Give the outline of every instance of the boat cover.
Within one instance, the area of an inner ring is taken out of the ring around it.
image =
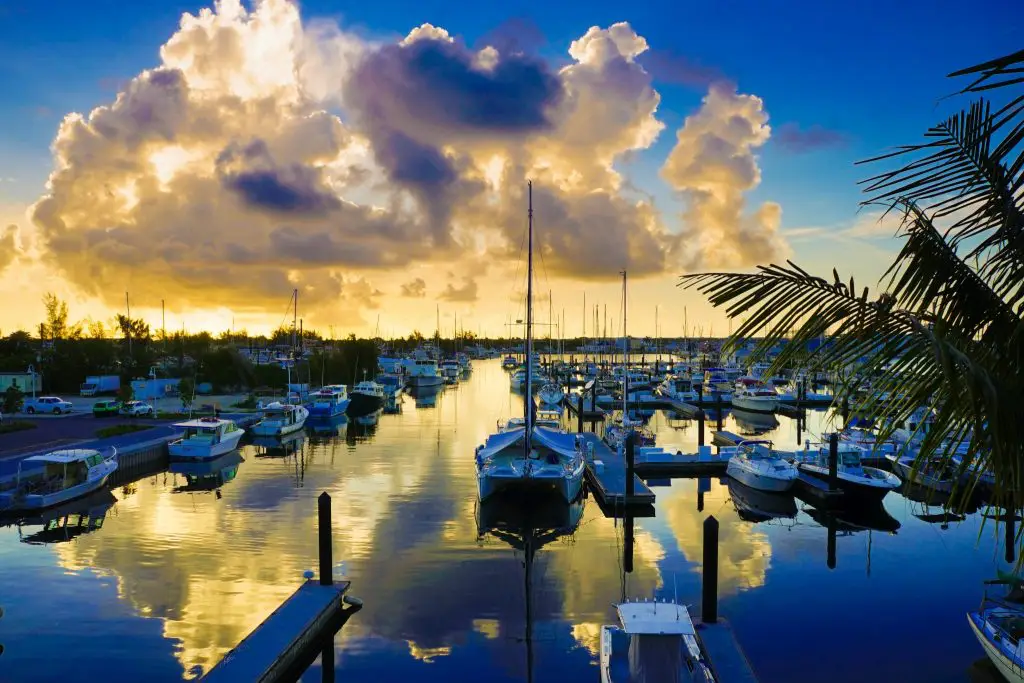
[[[542,427],[534,427],[533,433],[534,443],[538,445],[542,445],[564,456],[569,457],[573,456],[576,451],[576,434],[569,434],[558,430]]]
[[[517,428],[509,431],[501,432],[489,436],[486,442],[478,451],[478,455],[483,458],[489,457],[514,445],[522,440],[525,432],[525,428]]]
[[[684,663],[682,647],[683,640],[677,635],[644,635],[631,635],[628,657],[631,683],[681,683],[685,680],[691,680],[688,674],[684,680],[684,671],[689,671]]]

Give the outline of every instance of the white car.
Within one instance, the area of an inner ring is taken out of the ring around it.
[[[153,406],[140,401],[130,401],[123,404],[120,410],[121,414],[131,417],[139,417],[144,416],[153,417]]]
[[[73,412],[73,404],[58,397],[38,397],[33,399],[31,398],[24,400],[24,411],[29,414],[44,413],[60,414]]]

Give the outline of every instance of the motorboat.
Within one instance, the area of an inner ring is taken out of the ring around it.
[[[16,513],[50,508],[87,495],[103,487],[112,473],[118,469],[117,451],[115,447],[108,455],[92,449],[66,449],[29,457],[19,461],[16,475],[0,481],[0,514]]]
[[[180,460],[211,460],[234,450],[245,432],[232,421],[215,417],[204,417],[175,424],[174,426],[184,429],[183,436],[169,443],[168,450],[171,461]]]
[[[440,373],[438,366],[437,361],[432,358],[426,357],[415,357],[411,362],[406,365],[406,371],[409,386],[417,388],[432,387],[436,387],[440,386],[444,383],[444,379]]]
[[[732,393],[731,400],[733,407],[753,412],[770,413],[774,412],[780,401],[779,395],[774,389],[763,384],[746,384]]]
[[[986,581],[986,592],[979,610],[968,612],[967,617],[972,631],[990,660],[1002,676],[1011,683],[1024,683],[1024,583],[1018,576],[1003,576],[996,580]],[[1007,587],[1005,595],[998,597],[988,596],[988,587],[993,585],[1002,585]]]
[[[611,449],[617,451],[624,448],[626,438],[629,433],[633,433],[635,446],[653,446],[656,442],[656,434],[641,420],[633,418],[627,414],[617,418],[605,428],[603,439]]]
[[[502,368],[506,370],[514,370],[518,367],[518,363],[515,357],[511,355],[507,355],[502,362]]]
[[[552,405],[560,405],[564,399],[565,394],[561,386],[553,383],[547,383],[541,387],[538,393],[538,397],[543,404]]]
[[[439,368],[442,377],[445,384],[453,385],[458,382],[462,369],[460,363],[455,359],[449,359],[441,362]]]
[[[951,461],[939,456],[920,458],[913,454],[906,455],[886,455],[887,459],[891,462],[893,470],[906,482],[913,483],[925,488],[942,493],[951,493],[957,481],[957,474],[951,466]]]
[[[730,393],[733,387],[733,382],[726,373],[723,368],[707,368],[704,373],[702,386],[704,394],[719,394],[724,395]]]
[[[761,491],[750,487],[733,478],[728,478],[726,482],[730,497],[740,519],[748,522],[757,523],[782,518],[792,518],[796,516],[797,510],[795,499],[792,494]]]
[[[722,447],[720,454],[729,456],[727,475],[750,487],[761,491],[782,492],[790,490],[798,477],[797,466],[778,455],[770,441],[760,440],[746,440],[733,447]]]
[[[693,389],[693,385],[690,377],[686,376],[675,376],[669,375],[660,383],[656,389],[657,394],[669,399],[686,403],[692,403],[697,402],[699,398],[697,392]]]
[[[384,388],[373,380],[362,380],[354,386],[350,394],[350,401],[347,412],[352,415],[361,415],[373,412],[383,407],[386,396]]]
[[[510,376],[510,385],[512,390],[517,391],[525,391],[527,379],[527,371],[524,369],[518,369]],[[532,368],[529,381],[532,388],[543,386],[549,381],[538,368]]]
[[[523,427],[500,428],[474,451],[479,497],[481,502],[502,491],[525,493],[554,489],[565,501],[573,501],[580,494],[585,470],[585,461],[582,436],[569,434],[558,428],[535,424],[533,393],[533,369],[535,360],[533,354],[533,255],[531,247],[528,251],[526,341],[523,385],[525,393]],[[528,223],[531,246],[533,230],[532,184],[528,184],[529,202]]]
[[[317,418],[331,417],[345,413],[350,401],[346,385],[327,385],[310,395],[310,403],[308,407],[310,416]]]
[[[263,418],[250,429],[255,436],[269,436],[278,437],[298,431],[302,429],[309,415],[309,411],[306,407],[299,405],[284,404],[275,401],[263,407]]]
[[[848,497],[871,501],[880,501],[887,493],[900,487],[900,479],[893,474],[877,468],[862,466],[862,450],[852,443],[840,440],[837,447],[837,485]],[[805,442],[805,450],[797,453],[799,457],[798,466],[799,471],[817,479],[828,481],[829,475],[830,445],[826,443],[812,444]]]
[[[404,380],[400,375],[391,373],[381,373],[376,376],[374,380],[377,384],[381,386],[384,392],[386,398],[394,399],[401,395],[404,387]]]
[[[686,607],[675,602],[655,601],[627,601],[615,605],[621,626],[605,625],[601,626],[600,654],[601,683],[679,683],[683,681],[715,682],[713,670],[705,653],[693,622]]]

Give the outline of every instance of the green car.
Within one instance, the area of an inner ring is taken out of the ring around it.
[[[97,401],[93,406],[92,412],[95,417],[116,416],[120,414],[121,405],[120,401],[114,400],[104,400],[100,401]]]

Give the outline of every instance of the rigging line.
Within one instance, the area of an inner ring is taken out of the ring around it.
[[[522,234],[519,251],[516,262],[516,266],[512,282],[516,288],[511,292],[515,295],[518,294],[518,275],[523,262],[523,256],[526,246],[528,231],[528,225],[524,224]],[[505,332],[507,332],[507,333],[511,335],[511,328]],[[517,310],[522,310],[518,308],[519,304],[517,303]],[[521,318],[526,316],[515,316]]]

